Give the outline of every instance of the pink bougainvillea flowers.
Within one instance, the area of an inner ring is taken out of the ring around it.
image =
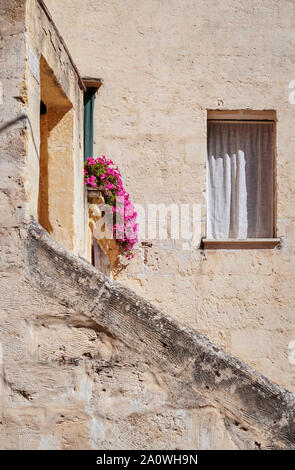
[[[99,189],[104,195],[106,204],[111,205],[111,213],[113,217],[113,233],[120,247],[120,253],[130,259],[134,257],[134,253],[133,249],[138,240],[138,225],[136,222],[137,214],[132,203],[129,201],[129,194],[124,188],[121,174],[117,166],[115,167],[113,161],[103,155],[95,159],[91,157],[85,162],[84,175],[84,184],[90,187]]]

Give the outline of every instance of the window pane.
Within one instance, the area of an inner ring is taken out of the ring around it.
[[[96,88],[87,88],[87,89],[84,95],[84,160],[86,161],[88,157],[93,157],[93,150],[94,128],[94,104],[95,94],[97,90]]]
[[[240,239],[251,238],[264,238],[273,237],[273,211],[274,179],[273,175],[274,141],[274,122],[237,122],[208,121],[208,150],[207,173],[207,238],[219,239],[234,238]]]

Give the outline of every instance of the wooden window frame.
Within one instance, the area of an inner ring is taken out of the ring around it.
[[[276,112],[273,110],[212,110],[207,109],[207,121],[234,122],[273,122],[274,140],[273,171],[273,183],[274,187],[273,200],[273,237],[265,238],[231,239],[209,239],[203,236],[201,243],[201,248],[213,250],[220,249],[273,249],[280,245],[280,238],[277,237],[277,153],[276,149],[277,145],[276,137],[277,131],[276,121],[277,123]],[[206,222],[208,215],[208,205],[206,205]]]
[[[88,77],[83,77],[83,83],[85,87],[84,98],[84,161],[86,161],[88,157],[93,157],[94,130],[94,106],[95,96],[97,92],[102,85],[102,79],[98,78]]]

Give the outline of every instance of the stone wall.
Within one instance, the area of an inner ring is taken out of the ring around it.
[[[132,291],[104,276],[81,257],[86,246],[84,242],[84,212],[81,151],[81,100],[83,84],[62,40],[41,2],[17,0],[8,0],[1,3],[1,73],[0,78],[4,91],[4,101],[0,108],[0,184],[0,256],[0,449],[7,449],[222,449],[295,448],[294,412],[295,398],[293,394],[273,384],[250,367],[235,358],[188,326],[200,303],[182,302],[182,323],[173,320]],[[73,156],[75,171],[75,223],[80,227],[71,253],[59,244],[35,221],[37,217],[39,177],[40,113],[40,88],[37,63],[42,54],[75,111]],[[167,303],[163,310],[170,310],[172,292],[166,289]],[[174,254],[170,251],[172,258],[166,256],[167,263],[174,269]],[[199,293],[206,297],[209,285],[205,283]],[[179,299],[181,303],[183,292],[179,275]],[[161,280],[169,279],[157,265]],[[256,269],[260,258],[254,258],[253,262]],[[212,319],[208,300],[208,319]],[[154,289],[154,304],[159,290]],[[208,269],[210,259],[203,260]],[[150,250],[143,259],[150,259]],[[163,260],[159,249],[158,260]],[[255,269],[251,278],[254,285]],[[172,316],[178,312],[171,309]]]
[[[277,116],[277,235],[282,239],[281,250],[220,250],[204,251],[194,248],[183,252],[182,245],[172,240],[151,240],[138,248],[136,258],[120,276],[120,281],[178,320],[206,334],[209,338],[249,363],[276,382],[295,391],[295,366],[288,361],[288,343],[295,338],[293,285],[295,277],[294,250],[295,242],[294,219],[294,195],[295,107],[288,102],[288,83],[294,78],[295,12],[293,2],[286,0],[248,0],[241,3],[234,0],[194,0],[104,1],[86,0],[82,3],[78,0],[45,0],[80,70],[82,75],[102,77],[103,83],[96,100],[96,121],[95,152],[108,154],[119,165],[133,200],[138,203],[197,203],[202,205],[202,236],[205,236],[206,203],[206,109],[224,109],[276,110]]]
[[[130,290],[104,276],[84,260],[71,254],[55,242],[39,224],[34,222],[22,227],[20,233],[23,245],[24,267],[14,288],[22,294],[9,299],[10,309],[1,319],[1,342],[2,350],[0,447],[6,449],[241,449],[295,448],[294,410],[295,396],[274,385],[252,369],[208,341],[204,336],[172,320]]]
[[[0,122],[0,150],[1,154],[0,167],[0,225],[3,232],[10,232],[23,219],[25,207],[24,201],[25,195],[22,175],[24,170],[26,151],[24,136],[26,128],[24,106],[27,102],[24,96],[26,86],[25,81],[25,60],[26,56],[25,25],[24,19],[25,11],[24,2],[16,2],[10,1],[1,4],[0,28],[1,34],[0,77],[1,85]]]

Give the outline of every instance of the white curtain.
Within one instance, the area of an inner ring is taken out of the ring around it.
[[[273,122],[250,121],[246,122],[236,121],[208,121],[208,150],[207,173],[207,238],[216,239],[236,238],[236,239],[273,237],[273,197],[274,193],[273,180],[273,156],[274,152],[273,141]]]

